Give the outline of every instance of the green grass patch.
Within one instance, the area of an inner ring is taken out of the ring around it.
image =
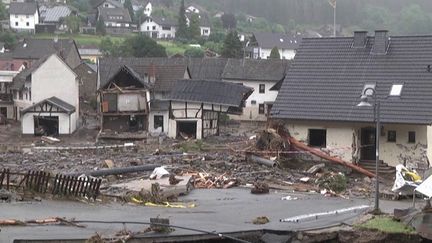
[[[365,222],[358,225],[356,225],[356,227],[366,229],[374,229],[387,233],[415,233],[415,229],[400,222],[388,216],[377,216]]]
[[[157,43],[165,47],[166,49],[167,55],[170,56],[176,54],[181,54],[183,55],[188,46],[180,43],[178,43],[171,41],[158,41]]]

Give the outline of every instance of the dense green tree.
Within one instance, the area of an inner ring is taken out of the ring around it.
[[[224,13],[221,17],[222,24],[223,28],[228,29],[232,29],[236,28],[237,22],[235,15],[231,13]]]
[[[200,48],[195,47],[191,47],[187,49],[186,49],[184,53],[184,56],[187,57],[193,57],[200,58],[204,57],[204,50],[203,50]]]
[[[239,58],[243,57],[243,49],[241,41],[239,40],[237,31],[233,30],[228,33],[224,41],[223,49],[221,55],[222,53],[222,57],[229,58]]]
[[[69,32],[72,33],[79,33],[81,25],[81,21],[80,17],[73,15],[71,15],[67,17],[66,16],[65,20],[64,20],[67,26]]]
[[[223,43],[217,43],[212,41],[208,41],[204,43],[204,46],[205,48],[217,53],[221,53],[223,48]]]
[[[106,33],[106,29],[104,21],[102,17],[101,17],[97,20],[96,27],[96,33],[100,35],[105,35]]]
[[[194,14],[191,15],[188,29],[188,33],[189,39],[193,39],[195,40],[199,38],[200,38],[201,34],[200,26],[200,22],[199,15],[194,13]]]
[[[112,42],[111,38],[107,37],[104,38],[103,37],[99,45],[99,49],[105,57],[111,55],[113,48],[114,43]]]
[[[401,32],[407,34],[414,34],[429,33],[432,29],[432,22],[431,18],[428,13],[423,10],[420,6],[416,4],[412,4],[402,9],[398,24]]]
[[[281,59],[279,51],[277,47],[275,46],[276,47],[272,48],[269,58],[272,59]]]
[[[145,57],[165,57],[167,56],[165,48],[149,37],[143,34],[138,35],[129,37],[125,39],[120,48],[121,48],[124,56]]]
[[[188,29],[186,17],[185,13],[185,9],[184,0],[182,0],[181,3],[179,10],[178,21],[178,26],[176,32],[176,38],[180,39],[181,40],[187,40],[189,36],[188,35]]]
[[[3,1],[0,1],[0,20],[3,20],[8,18],[8,12]]]
[[[133,9],[131,0],[125,0],[124,4],[124,8],[127,9],[132,20],[134,19],[134,16],[135,14]]]
[[[361,26],[365,29],[369,31],[373,31],[377,29],[386,29],[390,28],[390,25],[392,21],[391,16],[388,10],[382,7],[380,7],[372,5],[366,5],[363,13],[365,17],[361,23]]]
[[[5,48],[8,49],[13,49],[16,45],[18,41],[16,34],[12,32],[8,31],[1,31],[0,34],[0,41],[5,43]]]

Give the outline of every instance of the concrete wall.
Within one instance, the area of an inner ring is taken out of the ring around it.
[[[169,127],[168,136],[172,138],[176,138],[177,134],[177,122],[186,121],[195,121],[197,122],[197,126],[196,139],[202,139],[202,120],[200,119],[194,119],[190,118],[192,119],[169,119]]]
[[[58,116],[59,120],[59,134],[68,134],[72,133],[75,129],[71,126],[75,126],[71,123],[73,122],[72,116],[76,117],[76,113],[77,112],[73,113],[70,118],[68,114],[62,113],[57,113],[53,114],[47,113],[27,113],[23,115],[21,120],[22,132],[24,134],[34,134],[34,116]]]
[[[428,130],[427,126],[423,125],[384,124],[383,136],[380,137],[380,159],[392,166],[406,162],[409,163],[422,164],[426,163],[427,157],[426,153],[428,141],[427,135],[432,138],[430,133],[432,130]],[[363,124],[328,122],[291,122],[287,121],[286,126],[293,137],[308,144],[308,129],[326,129],[327,133],[326,143],[327,147],[321,149],[330,153],[330,155],[340,157],[345,160],[353,162],[359,159],[359,154],[356,150],[356,145],[360,146],[360,129],[364,127],[373,127],[373,124]],[[396,142],[387,142],[387,132],[390,130],[395,130],[397,134],[397,138]],[[413,130],[416,134],[416,143],[408,143],[408,132]],[[432,150],[428,149],[430,155]]]
[[[163,116],[164,119],[163,122],[164,133],[168,134],[169,128],[169,112],[167,111],[151,111],[149,114],[149,126],[148,131],[151,132],[155,132],[156,130],[154,127],[154,116],[159,115]]]
[[[277,83],[276,81],[253,81],[231,80],[223,80],[225,81],[235,83],[241,83],[246,86],[250,87],[254,89],[253,93],[249,96],[245,103],[245,108],[244,106],[242,115],[230,115],[230,118],[236,120],[261,121],[266,121],[267,119],[266,115],[267,111],[267,105],[264,105],[265,109],[264,114],[259,114],[259,104],[263,104],[266,102],[274,102],[277,96],[278,91],[270,91],[269,89]],[[265,87],[265,93],[259,93],[259,85],[264,83]],[[252,102],[255,101],[255,104]]]

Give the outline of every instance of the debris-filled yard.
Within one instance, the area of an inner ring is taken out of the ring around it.
[[[102,205],[117,203],[133,205],[139,207],[174,208],[189,209],[200,208],[200,202],[182,199],[196,189],[228,190],[239,188],[250,191],[251,195],[269,195],[277,191],[290,193],[279,196],[281,201],[293,201],[304,200],[301,193],[340,200],[368,200],[372,198],[374,179],[369,176],[371,172],[364,172],[352,165],[348,166],[339,161],[322,159],[321,152],[311,153],[285,138],[283,133],[274,129],[263,129],[255,124],[249,124],[236,131],[244,131],[231,135],[229,125],[221,136],[216,136],[201,140],[175,140],[160,136],[153,137],[149,135],[146,140],[139,141],[103,142],[105,141],[92,142],[92,133],[81,135],[82,131],[70,137],[27,137],[29,143],[12,143],[2,147],[0,159],[0,199],[5,202],[32,202],[44,200],[67,200]],[[0,221],[1,225],[63,224],[74,225],[79,223],[62,218],[55,217],[42,219],[38,221],[11,219]],[[382,196],[393,197],[391,193],[386,194],[393,182],[393,175],[388,178],[381,178]],[[270,221],[266,215],[256,215],[250,218],[253,225],[267,225]],[[357,208],[346,208],[343,212],[360,212],[369,206],[361,206]],[[294,222],[300,218],[280,218],[281,222]],[[87,142],[77,143],[79,136],[84,136]]]

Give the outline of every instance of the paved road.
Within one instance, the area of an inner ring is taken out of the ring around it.
[[[370,205],[370,200],[354,199],[330,198],[315,194],[299,194],[276,191],[266,195],[256,195],[250,194],[249,189],[235,188],[236,189],[219,190],[215,189],[207,190],[194,190],[188,195],[179,199],[196,203],[198,207],[186,209],[159,208],[130,205],[109,204],[105,205],[94,205],[74,202],[45,201],[34,203],[9,203],[0,204],[0,219],[17,219],[21,220],[43,218],[54,216],[72,218],[79,220],[136,221],[148,222],[150,217],[169,217],[171,224],[190,227],[212,231],[225,232],[235,232],[260,229],[285,230],[287,231],[326,226],[343,222],[352,222],[360,212],[352,212],[320,217],[316,220],[310,220],[298,223],[279,222],[280,219],[313,213],[319,213],[362,205]],[[97,232],[105,236],[109,236],[123,229],[123,225],[115,224],[88,224],[86,228],[80,228],[64,226],[2,227],[0,234],[0,242],[10,242],[14,239],[80,239],[87,238]],[[263,225],[255,225],[250,222],[258,216],[265,216],[270,219],[270,223]],[[390,212],[396,207],[407,207],[407,203],[393,203],[387,207],[384,201],[382,206]],[[134,231],[142,230],[147,226],[127,224],[127,229]],[[176,229],[172,234],[179,235],[194,233],[190,231]],[[288,195],[299,199],[288,201],[280,199]]]

